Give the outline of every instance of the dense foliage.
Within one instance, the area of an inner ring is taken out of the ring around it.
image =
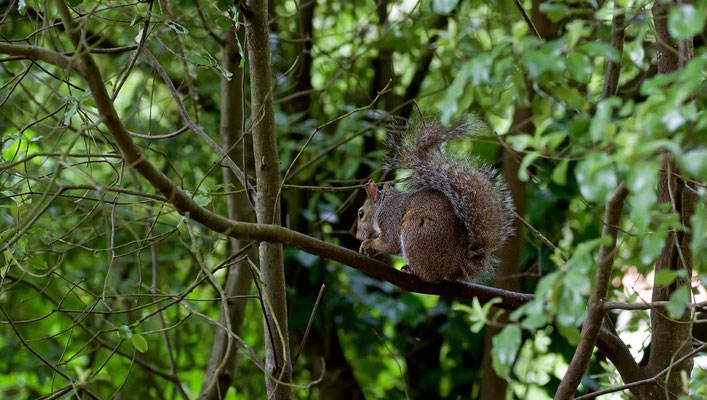
[[[508,382],[507,398],[552,399],[580,340],[601,247],[612,241],[602,234],[605,205],[622,182],[629,191],[619,223],[607,301],[629,303],[665,301],[659,308],[609,309],[603,327],[618,334],[645,372],[633,380],[650,378],[665,367],[674,368],[670,395],[707,396],[707,362],[698,354],[694,365],[676,367],[673,362],[707,340],[698,323],[677,351],[662,357],[650,339],[656,318],[685,327],[698,318],[707,278],[707,114],[705,25],[707,2],[669,4],[661,15],[648,0],[483,2],[459,0],[270,1],[268,16],[273,88],[266,96],[272,99],[282,184],[279,188],[283,226],[357,251],[353,230],[363,182],[396,179],[383,165],[385,136],[392,125],[405,125],[408,120],[477,118],[488,127],[485,134],[447,148],[498,167],[509,183],[519,213],[533,230],[518,223],[518,236],[500,252],[497,275],[481,278],[480,283],[537,295],[512,313],[479,301],[401,291],[392,284],[290,246],[283,247],[293,398],[501,398]],[[0,397],[16,399],[95,396],[101,398],[208,398],[253,399],[267,396],[262,363],[267,339],[282,340],[262,318],[270,302],[263,289],[270,284],[252,247],[236,257],[248,288],[245,294],[229,290],[227,275],[236,273],[230,239],[187,215],[125,159],[86,78],[85,53],[90,49],[117,113],[144,156],[204,208],[220,215],[254,222],[254,214],[239,179],[226,180],[229,166],[204,137],[221,144],[255,187],[261,160],[253,157],[252,134],[264,111],[251,108],[252,69],[246,50],[251,1],[65,1],[79,30],[67,31],[56,1],[0,1],[0,156]],[[629,378],[602,352],[596,351],[578,389],[581,394],[621,385]],[[235,323],[229,345],[239,349],[236,364],[224,363],[227,394],[216,392],[205,372],[221,363],[210,359],[216,332]],[[40,56],[9,50],[30,44],[65,55],[69,65],[55,65]],[[226,322],[220,313],[240,301],[246,311]],[[667,288],[662,297],[651,294],[652,284]],[[228,128],[244,134],[224,142]],[[628,389],[605,398],[629,398]],[[228,127],[229,116],[243,127]],[[79,35],[78,52],[71,35]],[[255,245],[241,239],[236,246]]]

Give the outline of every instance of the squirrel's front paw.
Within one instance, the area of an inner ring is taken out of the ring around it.
[[[362,242],[360,247],[359,252],[365,255],[372,257],[378,254],[378,253],[373,247],[373,242],[371,239],[367,239]]]

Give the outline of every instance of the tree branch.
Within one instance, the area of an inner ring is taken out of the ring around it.
[[[621,7],[618,0],[615,0],[612,20],[611,45],[618,50],[619,58],[617,61],[608,61],[606,68],[604,85],[601,97],[602,99],[616,95],[617,90],[621,64],[621,58],[623,54],[625,24],[625,11]]]
[[[628,192],[622,183],[616,190],[606,207],[602,237],[611,239],[608,244],[602,244],[599,251],[595,275],[595,288],[590,297],[588,304],[587,316],[582,326],[582,338],[576,350],[569,367],[554,396],[554,400],[567,399],[572,399],[587,368],[600,331],[604,313],[602,303],[605,301],[614,260],[616,249],[617,226],[620,222],[624,202]]]
[[[529,28],[537,38],[542,40],[542,37],[539,32],[535,25],[523,7],[519,0],[514,0],[514,2],[519,11],[528,25]]]
[[[220,132],[222,148],[229,152],[232,159],[240,161],[240,166],[245,170],[245,154],[246,142],[243,131],[244,103],[243,85],[244,69],[239,67],[241,57],[238,51],[238,37],[243,37],[243,29],[225,31],[221,49],[223,68],[233,72],[232,79],[221,78],[221,95]],[[224,398],[235,378],[238,354],[237,348],[227,346],[232,339],[226,330],[217,329],[215,335],[199,399],[204,400],[214,400]],[[229,266],[224,289],[225,296],[239,296],[249,294],[251,286],[250,268],[245,260]],[[247,298],[242,297],[227,301],[219,316],[219,321],[224,325],[230,324],[231,331],[239,336],[244,321]],[[226,197],[228,217],[232,219],[250,221],[254,214],[252,208],[248,207],[248,200],[244,192],[231,194]],[[232,256],[238,253],[248,243],[231,237],[229,241]],[[232,185],[237,179],[228,167],[222,167],[223,184]],[[210,384],[215,375],[215,384]],[[249,251],[252,258],[255,252]],[[242,153],[244,157],[238,157]]]
[[[163,80],[168,88],[187,126],[202,139],[220,156],[222,161],[226,164],[237,178],[246,192],[248,196],[249,203],[253,206],[253,202],[255,195],[255,191],[248,181],[247,177],[243,171],[238,167],[225,150],[220,147],[216,142],[197,125],[191,119],[186,109],[182,103],[177,90],[166,72],[161,66],[155,57],[145,48],[144,53],[152,66],[156,70]],[[228,112],[231,110],[222,110],[222,112]]]
[[[258,194],[255,203],[256,219],[260,224],[267,223],[280,227],[280,162],[277,144],[273,105],[273,90],[271,78],[272,73],[268,27],[268,0],[260,0],[248,4],[251,14],[247,19],[245,29],[250,77],[252,134]],[[284,260],[282,244],[275,242],[261,243],[259,250],[261,275],[263,282],[263,295],[268,305],[267,310],[264,314],[265,327],[266,387],[268,398],[276,400],[289,400],[292,395],[291,387],[292,369],[289,346],[286,287],[284,273]]]
[[[66,56],[54,51],[40,47],[28,45],[12,45],[4,43],[0,43],[0,53],[5,54],[24,57],[34,60],[44,61],[60,68],[70,70],[75,72],[81,76],[85,76],[86,70],[80,61]]]
[[[619,386],[598,391],[582,396],[576,398],[576,400],[586,400],[598,397],[602,395],[633,388],[641,385],[654,384],[658,381],[659,378],[668,373],[671,369],[690,358],[707,349],[707,344],[702,344],[702,345],[673,362],[661,371],[652,377],[632,382]]]

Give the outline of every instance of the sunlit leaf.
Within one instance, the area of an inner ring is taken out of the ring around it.
[[[703,31],[705,24],[705,16],[701,14],[701,12],[691,4],[682,4],[671,8],[668,17],[668,30],[671,36],[679,40],[687,39],[700,33]]]
[[[495,371],[500,377],[508,377],[512,365],[516,358],[521,342],[521,328],[517,325],[513,324],[507,326],[492,339],[493,344],[492,351],[492,364]]]
[[[137,334],[133,334],[131,338],[132,343],[137,350],[142,353],[146,352],[148,349],[148,344],[145,338],[141,335]]]
[[[685,310],[687,305],[690,301],[690,291],[688,285],[683,285],[678,288],[671,294],[666,308],[670,317],[675,319],[680,318],[683,314]]]

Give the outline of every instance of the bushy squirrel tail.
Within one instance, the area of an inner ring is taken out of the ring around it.
[[[494,254],[513,233],[512,223],[514,212],[513,203],[504,180],[499,176],[498,171],[473,158],[464,158],[445,154],[441,148],[444,143],[464,137],[478,135],[484,128],[483,123],[473,120],[469,122],[457,122],[445,127],[441,122],[420,122],[409,128],[397,132],[390,136],[387,145],[389,152],[387,163],[390,168],[411,170],[411,174],[404,180],[411,190],[435,190],[444,194],[450,201],[457,216],[465,226],[469,237],[467,260],[464,271],[467,278],[477,277],[481,274],[491,271],[495,262]]]

